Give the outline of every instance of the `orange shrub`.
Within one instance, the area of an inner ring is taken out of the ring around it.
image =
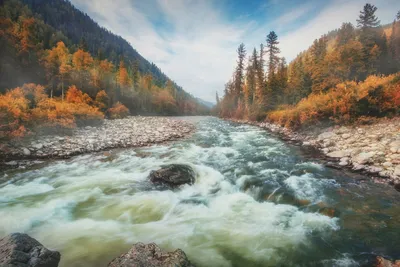
[[[69,87],[66,94],[66,101],[72,103],[87,104],[91,104],[93,100],[90,97],[90,96],[78,89],[77,88],[75,85],[73,85]]]
[[[47,129],[52,128],[56,130],[63,129],[72,129],[78,125],[91,124],[96,124],[101,122],[104,116],[97,108],[90,106],[84,103],[76,103],[62,102],[58,100],[54,99],[48,99],[39,103],[38,107],[32,110],[32,114],[37,126]]]
[[[331,120],[335,122],[345,123],[356,120],[361,116],[383,116],[391,112],[397,114],[400,112],[400,75],[390,75],[385,77],[370,76],[363,82],[357,83],[353,81],[338,84],[338,85],[325,93],[317,94],[312,94],[302,100],[295,106],[287,106],[281,109],[268,113],[267,118],[271,121],[290,128],[297,128],[303,125],[315,124],[323,120]]]
[[[5,95],[0,95],[0,139],[8,138],[13,137],[19,137],[23,136],[27,132],[23,124],[27,122],[30,117],[28,112],[29,108],[28,104],[29,104],[28,100],[25,98],[23,90],[20,88],[16,88],[9,91],[4,94]]]
[[[108,117],[111,119],[120,119],[128,116],[129,114],[129,110],[124,105],[119,102],[117,102],[117,103],[113,105],[113,107],[108,109],[107,114],[108,112]]]

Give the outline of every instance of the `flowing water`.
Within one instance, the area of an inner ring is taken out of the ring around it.
[[[392,258],[400,258],[400,194],[389,186],[360,181],[359,176],[327,168],[314,159],[305,156],[300,148],[288,145],[257,127],[233,124],[211,117],[192,118],[198,129],[190,138],[172,143],[145,148],[121,150],[111,155],[102,153],[75,157],[69,160],[48,162],[43,166],[21,171],[6,172],[1,179],[0,190],[0,236],[15,232],[25,232],[39,240],[48,247],[60,251],[62,255],[61,266],[106,266],[111,259],[126,251],[136,242],[155,242],[166,250],[183,249],[191,261],[200,266],[369,266],[377,254]],[[156,190],[147,180],[148,173],[168,163],[187,163],[193,167],[197,175],[197,183],[174,190]]]

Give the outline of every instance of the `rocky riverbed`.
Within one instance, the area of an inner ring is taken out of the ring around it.
[[[3,166],[17,166],[25,159],[68,158],[75,155],[101,151],[117,148],[138,147],[174,140],[181,138],[191,133],[194,129],[194,125],[184,120],[174,119],[163,117],[149,117],[133,116],[127,118],[115,120],[105,120],[102,125],[95,127],[89,126],[75,129],[71,135],[50,135],[16,141],[16,140],[0,144],[0,158],[3,162]]]
[[[278,134],[286,140],[305,146],[311,146],[318,149],[338,167],[349,168],[353,170],[370,174],[376,181],[385,182],[395,185],[396,189],[400,190],[400,118],[392,119],[381,119],[369,125],[345,126],[337,126],[325,128],[317,128],[296,132],[278,125],[265,122],[260,123],[247,121],[237,121],[237,122],[255,125]]]

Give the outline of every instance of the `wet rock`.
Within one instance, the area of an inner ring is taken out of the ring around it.
[[[319,212],[320,213],[324,215],[332,218],[334,217],[338,217],[340,216],[340,212],[336,209],[334,208],[324,207],[320,209]]]
[[[186,255],[182,250],[178,249],[173,252],[167,252],[163,250],[154,243],[149,244],[137,243],[126,253],[116,258],[108,264],[108,267],[132,267],[136,266],[145,267],[195,267],[188,259]]]
[[[378,256],[376,259],[376,267],[400,267],[400,260],[397,260],[393,262],[382,257]]]
[[[195,181],[195,172],[190,166],[181,164],[173,164],[169,165],[162,166],[162,168],[156,171],[151,171],[149,178],[153,183],[166,185],[172,187],[176,187],[185,184],[192,185]]]
[[[56,251],[51,251],[46,248],[40,243],[26,234],[15,233],[0,239],[0,266],[11,267],[57,267],[60,260],[60,253]]]

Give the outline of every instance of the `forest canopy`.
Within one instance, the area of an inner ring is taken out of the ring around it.
[[[265,38],[266,43],[260,45],[259,49],[255,48],[248,55],[243,43],[237,49],[237,65],[231,79],[226,83],[223,98],[216,97],[218,103],[216,111],[219,116],[239,119],[262,120],[266,119],[286,126],[296,128],[324,121],[339,122],[343,123],[352,122],[362,117],[375,116],[375,117],[400,115],[400,17],[394,13],[394,20],[392,24],[382,26],[379,19],[376,15],[377,7],[367,3],[359,13],[356,26],[350,23],[343,23],[341,27],[315,40],[309,49],[301,53],[287,66],[286,59],[280,56],[279,39],[276,33],[272,30]]]

